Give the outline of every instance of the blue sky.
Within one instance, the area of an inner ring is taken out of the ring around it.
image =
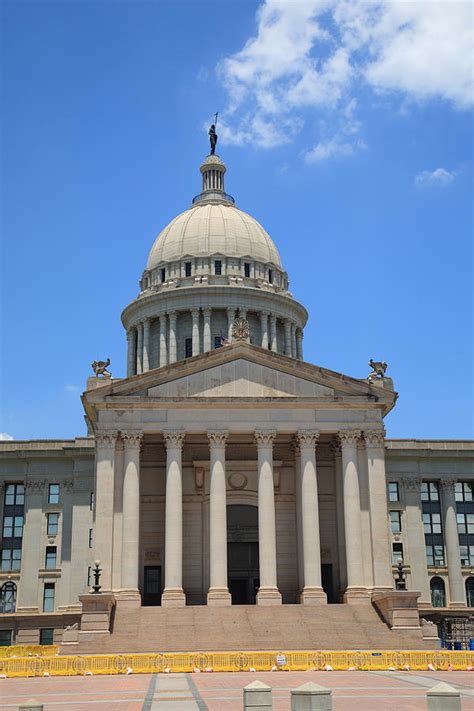
[[[219,153],[229,166],[225,185],[240,207],[260,220],[275,240],[290,278],[292,291],[311,313],[305,333],[305,360],[358,378],[367,376],[369,357],[386,360],[401,397],[386,421],[388,437],[472,438],[472,115],[470,3],[319,0],[292,3],[231,0],[224,2],[8,2],[3,3],[3,73],[4,101],[2,172],[2,367],[0,432],[18,439],[71,437],[85,432],[80,398],[93,359],[111,357],[114,376],[125,375],[127,345],[119,313],[138,293],[138,281],[157,233],[200,192],[199,164],[209,149],[204,128],[219,109]]]

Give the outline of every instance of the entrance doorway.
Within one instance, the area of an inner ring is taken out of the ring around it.
[[[322,564],[321,567],[322,587],[327,596],[327,603],[335,603],[337,602],[334,591],[333,576],[332,564]]]
[[[228,549],[228,583],[233,605],[250,605],[256,603],[256,596],[259,586],[259,560],[258,537],[258,510],[256,506],[238,505],[229,505],[227,509]]]
[[[161,566],[145,566],[144,571],[144,581],[143,602],[143,606],[157,606],[161,605],[161,596],[162,592],[161,583]]]

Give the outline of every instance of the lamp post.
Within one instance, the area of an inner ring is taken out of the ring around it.
[[[395,580],[395,590],[406,590],[406,578],[403,563],[403,559],[399,558],[397,561],[397,577]]]
[[[94,563],[95,566],[93,570],[94,580],[94,584],[92,587],[92,593],[95,594],[99,594],[101,589],[100,582],[100,577],[102,570],[99,566],[100,566],[100,561],[96,560]]]

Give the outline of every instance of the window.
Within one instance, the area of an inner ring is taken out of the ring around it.
[[[193,355],[192,346],[192,338],[185,338],[185,358],[189,358]]]
[[[421,501],[439,501],[439,487],[438,482],[422,482],[421,487]]]
[[[250,263],[244,263],[244,275],[246,278],[250,278]]]
[[[5,516],[3,526],[3,538],[21,538],[23,533],[23,516]]]
[[[19,571],[21,567],[21,549],[3,548],[1,552],[1,571]]]
[[[222,261],[220,260],[215,260],[214,263],[214,271],[215,275],[221,275],[222,273]]]
[[[398,482],[389,482],[388,485],[388,498],[390,502],[395,502],[399,501],[399,486]]]
[[[60,488],[59,484],[50,484],[49,486],[48,499],[48,503],[51,504],[58,504],[59,502],[59,498]]]
[[[90,495],[90,511],[93,511],[94,505],[94,492],[91,492]]]
[[[43,612],[54,612],[55,594],[55,583],[44,583],[43,606]]]
[[[88,547],[91,548],[93,547],[93,529],[91,528],[89,529],[88,540]]]
[[[389,512],[390,516],[391,527],[392,533],[400,533],[401,531],[401,512],[399,511],[391,511]]]
[[[456,501],[463,502],[469,502],[473,501],[474,482],[457,482],[455,485],[455,497]]]
[[[10,614],[16,612],[16,606],[17,588],[16,584],[10,581],[6,581],[0,589],[0,613],[6,613]]]
[[[466,594],[467,606],[470,607],[474,607],[474,577],[470,577],[466,579],[465,588],[466,586]]]
[[[422,513],[424,529],[425,534],[440,534],[442,530],[441,527],[441,513]]]
[[[273,283],[274,278],[274,274],[272,269],[269,269],[268,274],[268,279],[269,283]]]
[[[459,534],[474,534],[474,513],[457,513],[457,526]]]
[[[444,581],[440,577],[435,577],[430,580],[431,602],[433,607],[446,607],[446,598]]]
[[[166,270],[165,268],[161,268],[160,273],[161,283],[164,283],[166,279]]]
[[[427,566],[445,566],[444,549],[443,545],[436,545],[428,544],[426,546],[426,550]]]
[[[0,630],[0,646],[11,646],[12,642],[12,630]]]
[[[59,513],[48,513],[47,516],[47,536],[54,536],[58,534],[58,529]]]
[[[185,262],[185,275],[186,277],[190,277],[191,276],[192,268],[192,263],[190,262]]]
[[[392,563],[393,565],[397,565],[400,558],[403,562],[403,544],[401,543],[393,543],[392,546]]]
[[[23,484],[7,484],[5,492],[5,506],[20,505],[24,505],[24,496],[25,488]]]
[[[57,546],[46,546],[45,565],[45,569],[56,569],[57,565]]]
[[[474,545],[461,544],[460,546],[460,550],[461,566],[474,566]]]
[[[53,645],[54,635],[54,629],[52,628],[42,628],[44,629],[40,629],[40,645]]]

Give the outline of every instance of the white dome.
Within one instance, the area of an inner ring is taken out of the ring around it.
[[[148,258],[147,269],[151,270],[163,263],[179,261],[185,257],[206,257],[216,254],[221,254],[227,257],[247,258],[264,263],[270,263],[282,269],[280,257],[275,245],[269,235],[254,218],[232,205],[211,203],[195,206],[185,211],[172,220],[160,233],[154,243]]]

